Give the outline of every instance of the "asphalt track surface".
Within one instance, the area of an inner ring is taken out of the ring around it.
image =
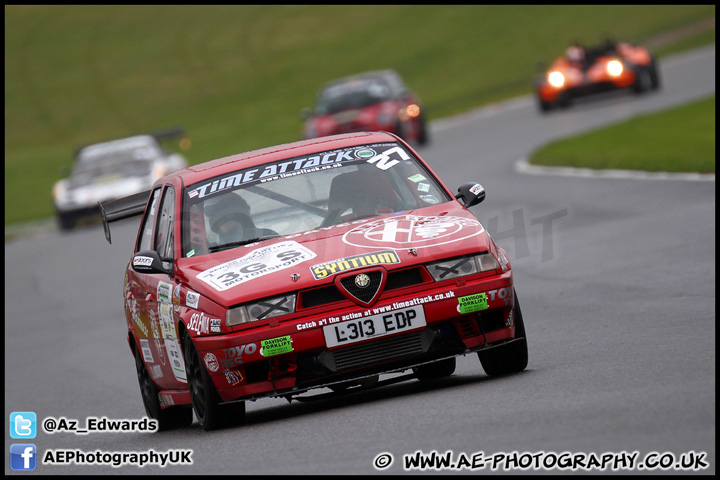
[[[192,465],[169,466],[49,465],[40,461],[34,473],[77,475],[114,474],[337,474],[414,473],[404,463],[413,454],[449,453],[453,468],[440,471],[447,474],[551,474],[594,473],[592,457],[625,459],[625,463],[607,463],[605,473],[715,474],[715,180],[620,178],[534,174],[519,171],[518,162],[547,141],[715,94],[715,46],[661,61],[662,90],[642,96],[615,95],[575,105],[569,109],[541,116],[532,97],[524,97],[431,124],[432,143],[418,151],[452,188],[473,180],[485,185],[487,200],[471,209],[510,254],[529,339],[528,370],[499,380],[486,377],[475,354],[460,358],[454,376],[428,385],[409,380],[343,396],[320,395],[297,403],[274,398],[248,403],[246,425],[206,433],[196,423],[186,429],[160,433],[45,433],[42,428],[34,440],[17,440],[5,435],[6,456],[12,443],[34,443],[42,459],[65,450],[84,453],[191,451]],[[8,433],[10,412],[35,411],[39,425],[47,418],[77,420],[80,428],[91,418],[142,419],[144,413],[122,314],[122,280],[138,225],[134,219],[114,225],[112,246],[105,241],[101,226],[88,227],[69,233],[51,231],[15,240],[5,244],[5,419]],[[700,470],[638,468],[641,463],[699,460],[708,466]],[[578,468],[535,469],[536,464],[558,466],[571,455],[582,462]],[[6,461],[5,474],[31,475],[11,470]]]

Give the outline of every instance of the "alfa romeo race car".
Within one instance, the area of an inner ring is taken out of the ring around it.
[[[608,40],[600,45],[588,49],[578,45],[569,46],[564,55],[557,58],[536,82],[535,89],[539,107],[543,113],[555,108],[569,106],[573,99],[611,91],[628,90],[637,93],[658,89],[661,83],[656,60],[651,52],[645,47],[624,42],[616,42]]]
[[[116,199],[148,190],[157,179],[170,172],[183,168],[187,165],[186,159],[180,154],[162,148],[159,141],[171,138],[184,137],[184,132],[180,128],[169,131],[135,136],[89,145],[78,149],[75,156],[75,162],[68,177],[59,181],[54,185],[53,194],[54,205],[59,225],[63,230],[73,229],[80,220],[92,217],[99,217],[98,202]]]
[[[245,415],[245,402],[267,397],[297,398],[312,389],[329,388],[328,395],[376,386],[380,375],[408,371],[420,381],[453,375],[457,357],[475,352],[489,377],[525,370],[528,360],[525,329],[508,256],[467,208],[484,200],[486,190],[477,183],[463,184],[454,196],[408,143],[392,133],[358,132],[302,141],[244,153],[189,167],[160,178],[149,192],[101,204],[106,238],[111,243],[110,222],[141,214],[138,236],[125,273],[123,297],[129,347],[134,357],[145,410],[164,429],[192,424],[194,414],[204,430],[240,423]]]
[[[307,139],[336,134],[359,131],[386,131],[394,133],[408,141],[423,145],[429,140],[424,111],[417,95],[408,89],[400,75],[395,70],[383,70],[364,73],[334,80],[324,85],[318,93],[314,110],[307,108],[302,110],[302,115],[306,119],[303,131],[303,138]]]

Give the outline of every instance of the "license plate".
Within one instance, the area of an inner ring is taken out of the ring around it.
[[[355,319],[323,327],[323,331],[327,347],[351,344],[356,342],[420,328],[427,324],[422,306],[415,306],[408,308]]]

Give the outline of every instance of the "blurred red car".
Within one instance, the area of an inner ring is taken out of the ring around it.
[[[405,140],[422,145],[428,143],[428,135],[423,108],[418,97],[407,87],[398,73],[393,70],[384,70],[363,73],[334,80],[324,85],[319,92],[314,109],[306,108],[301,112],[305,120],[302,138],[307,139],[336,134],[360,131],[386,131],[396,134]]]
[[[647,48],[625,42],[615,42],[609,40],[598,46],[587,48],[577,45],[570,46],[564,55],[556,59],[545,72],[543,76],[537,80],[535,88],[540,110],[546,112],[555,108],[568,106],[576,98],[616,90],[628,90],[639,93],[660,88],[660,79],[656,60],[653,55]]]

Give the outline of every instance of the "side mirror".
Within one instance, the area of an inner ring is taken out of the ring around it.
[[[314,114],[313,113],[312,109],[311,109],[307,107],[301,109],[300,115],[302,119],[306,120],[312,116]]]
[[[458,188],[458,192],[455,196],[455,198],[461,201],[464,205],[467,208],[480,203],[485,199],[485,189],[479,183],[467,183]]]
[[[133,270],[139,273],[151,274],[162,273],[172,276],[172,263],[166,262],[162,260],[156,251],[148,250],[136,253],[133,257],[132,264]]]

